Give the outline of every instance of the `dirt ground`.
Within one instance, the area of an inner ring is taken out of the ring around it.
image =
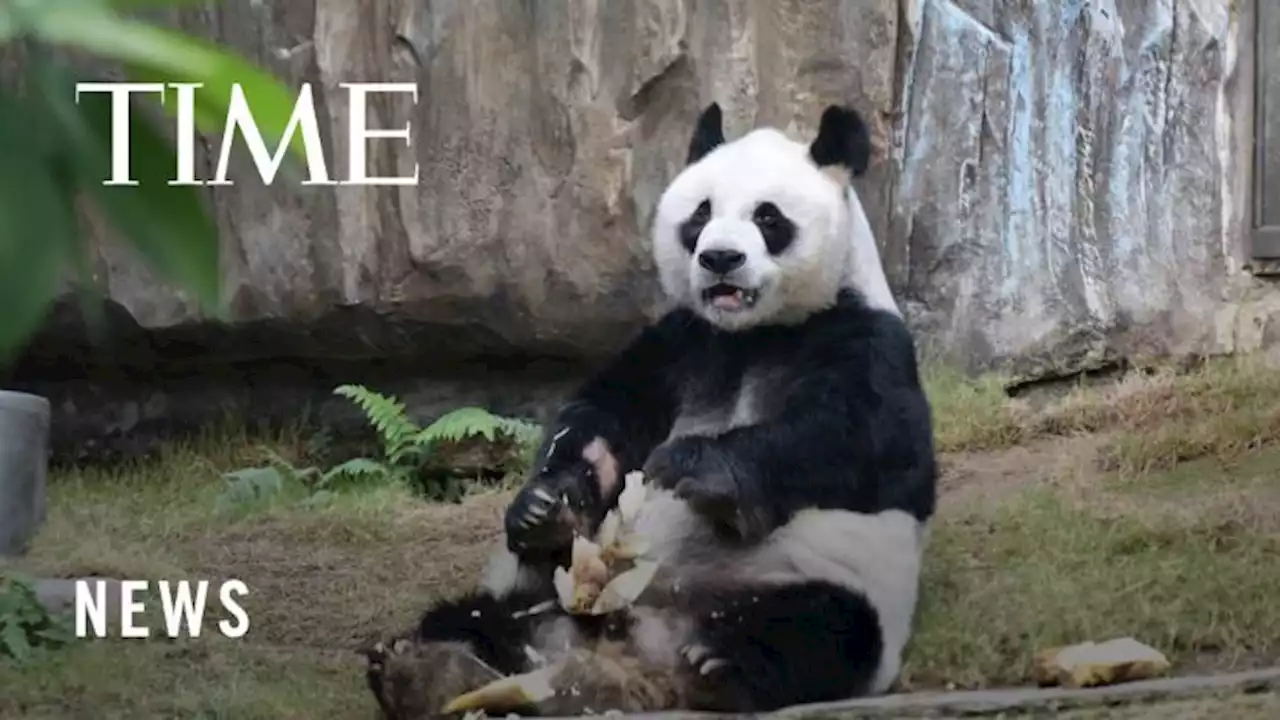
[[[1130,635],[1165,652],[1180,675],[1280,665],[1280,371],[1241,361],[1213,363],[1189,374],[1142,373],[1033,407],[1005,398],[997,381],[936,373],[929,378],[944,469],[939,513],[928,553],[919,623],[901,680],[904,691],[1026,685],[1032,654],[1044,647]],[[426,503],[399,486],[362,489],[312,507],[284,496],[229,515],[213,511],[226,472],[259,462],[256,440],[224,433],[167,449],[162,457],[129,467],[64,471],[52,478],[49,521],[18,570],[47,577],[101,576],[161,579],[241,579],[249,588],[250,634],[240,639],[86,641],[24,667],[0,666],[0,718],[370,718],[374,711],[354,648],[372,637],[407,625],[433,599],[457,593],[474,584],[498,533],[510,486],[476,488],[460,505]],[[1275,694],[1217,702],[1182,701],[1155,713],[1149,706],[1105,717],[1244,717],[1278,717]],[[272,438],[270,446],[289,457],[302,453],[307,437]]]

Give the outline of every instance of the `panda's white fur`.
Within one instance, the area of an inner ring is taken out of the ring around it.
[[[872,514],[835,510],[803,510],[755,547],[741,548],[724,544],[688,505],[668,491],[655,494],[642,510],[636,527],[643,537],[657,539],[651,553],[666,569],[651,588],[650,595],[665,593],[678,586],[696,594],[699,585],[711,588],[792,585],[812,580],[829,582],[865,596],[879,615],[884,646],[870,693],[883,693],[897,677],[903,649],[910,636],[926,527],[905,511],[893,510]],[[684,646],[691,638],[675,637]]]
[[[933,507],[935,474],[928,406],[917,379],[913,346],[886,280],[871,228],[849,177],[864,170],[869,141],[857,136],[850,151],[840,133],[866,133],[852,111],[828,109],[815,142],[806,145],[766,127],[724,143],[715,106],[701,118],[688,165],[663,192],[654,219],[652,251],[662,285],[674,309],[565,405],[543,444],[544,468],[516,499],[508,513],[506,543],[494,553],[482,583],[483,593],[502,602],[546,591],[550,565],[520,562],[531,532],[571,508],[596,523],[616,497],[621,473],[642,467],[661,485],[642,510],[638,526],[663,569],[633,611],[630,641],[645,658],[702,683],[703,709],[767,710],[782,704],[888,691],[899,672],[914,616],[921,560]],[[876,651],[869,657],[852,646],[815,649],[813,677],[789,674],[786,663],[805,662],[802,640],[783,627],[791,610],[775,602],[757,619],[748,606],[782,588],[809,588],[816,580],[832,600],[825,607],[868,606],[872,624],[818,609],[796,627],[830,622],[833,633],[850,632],[848,644],[866,640]],[[739,485],[738,535],[725,534],[722,517],[697,510],[702,481],[727,475]],[[568,617],[545,620],[521,639],[544,653],[585,639]],[[773,203],[794,234],[770,251],[758,212],[763,202]],[[739,253],[737,266],[714,273],[699,257],[708,250]],[[723,599],[725,612],[705,614],[706,605],[672,603],[674,596]],[[716,284],[739,288],[735,301],[706,294]],[[736,663],[753,663],[759,678],[724,673]],[[696,244],[688,223],[709,202],[710,211],[697,220]],[[753,627],[767,638],[736,637]],[[566,487],[579,501],[565,505]]]
[[[901,318],[902,313],[890,289],[874,234],[862,203],[855,190],[850,186],[845,191],[848,214],[848,236],[850,240],[851,252],[850,260],[846,266],[844,285],[858,290],[864,297],[867,307],[892,313]]]

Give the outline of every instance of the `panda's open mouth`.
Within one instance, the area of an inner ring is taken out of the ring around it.
[[[752,308],[759,299],[759,291],[755,289],[748,289],[726,283],[718,283],[705,289],[702,293],[704,303],[721,310],[734,311]]]

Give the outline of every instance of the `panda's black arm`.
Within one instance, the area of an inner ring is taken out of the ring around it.
[[[788,392],[786,406],[776,415],[760,423],[732,429],[714,437],[681,439],[689,446],[675,451],[676,459],[664,474],[674,479],[688,474],[694,482],[684,491],[711,495],[702,499],[714,506],[731,500],[740,532],[757,537],[785,523],[796,511],[811,507],[872,512],[900,508],[923,520],[933,512],[936,475],[930,408],[918,378],[913,342],[899,318],[863,313],[827,325],[797,355],[796,377]]]
[[[644,330],[570,396],[547,427],[530,478],[507,510],[505,524],[509,549],[528,559],[565,552],[572,538],[572,528],[564,526],[560,503],[568,499],[573,514],[592,525],[598,524],[615,501],[622,475],[640,467],[652,449],[669,434],[678,407],[672,369],[698,328],[691,314],[677,309]],[[594,464],[583,457],[588,447],[600,440],[595,449],[607,454],[606,462]],[[598,470],[602,464],[614,468],[607,487]]]
[[[639,468],[652,449],[669,434],[676,415],[678,401],[673,379],[673,367],[695,334],[695,321],[690,313],[678,310],[667,314],[654,324],[647,327],[605,366],[580,386],[560,409],[547,431],[544,452],[557,435],[567,430],[580,438],[575,449],[572,442],[563,447],[575,456],[585,444],[596,438],[603,438],[623,473]],[[539,458],[549,459],[545,452]]]

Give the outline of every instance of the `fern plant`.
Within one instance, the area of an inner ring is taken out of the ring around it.
[[[421,480],[427,461],[440,444],[482,438],[492,444],[510,440],[526,458],[536,447],[542,429],[538,425],[517,419],[501,417],[479,407],[463,407],[445,414],[423,429],[409,418],[404,403],[393,397],[383,395],[359,385],[343,385],[334,390],[335,394],[349,399],[362,411],[377,434],[381,451],[378,458],[356,457],[323,471],[314,466],[298,467],[269,449],[263,449],[265,464],[224,474],[226,485],[216,501],[219,513],[240,511],[253,507],[295,502],[311,507],[327,503],[336,493],[355,488],[394,484],[408,485],[432,500],[444,501],[460,499],[463,488],[454,479],[442,478],[429,482]]]
[[[416,451],[415,438],[419,431],[418,427],[409,418],[404,403],[394,398],[385,396],[358,385],[348,385],[338,386],[333,392],[350,400],[360,408],[379,435],[385,457],[385,462],[392,466],[400,465],[410,454]]]
[[[506,434],[522,446],[538,442],[541,430],[538,425],[517,419],[498,416],[478,407],[463,407],[450,412],[442,416],[428,426],[414,435],[413,442],[416,447],[428,448],[437,441],[458,441],[470,437],[481,436],[492,442],[497,441],[499,435]]]
[[[493,443],[504,436],[515,442],[518,447],[527,448],[539,441],[540,426],[521,420],[499,416],[479,407],[462,407],[445,414],[423,429],[409,418],[404,403],[393,397],[383,395],[361,385],[347,384],[334,389],[335,394],[347,398],[360,408],[379,436],[382,452],[381,460],[357,458],[329,471],[339,476],[355,473],[365,477],[376,475],[393,482],[412,482],[433,450],[441,442],[456,442],[480,436]],[[420,488],[431,499],[440,499],[451,494],[451,488],[428,485]]]

